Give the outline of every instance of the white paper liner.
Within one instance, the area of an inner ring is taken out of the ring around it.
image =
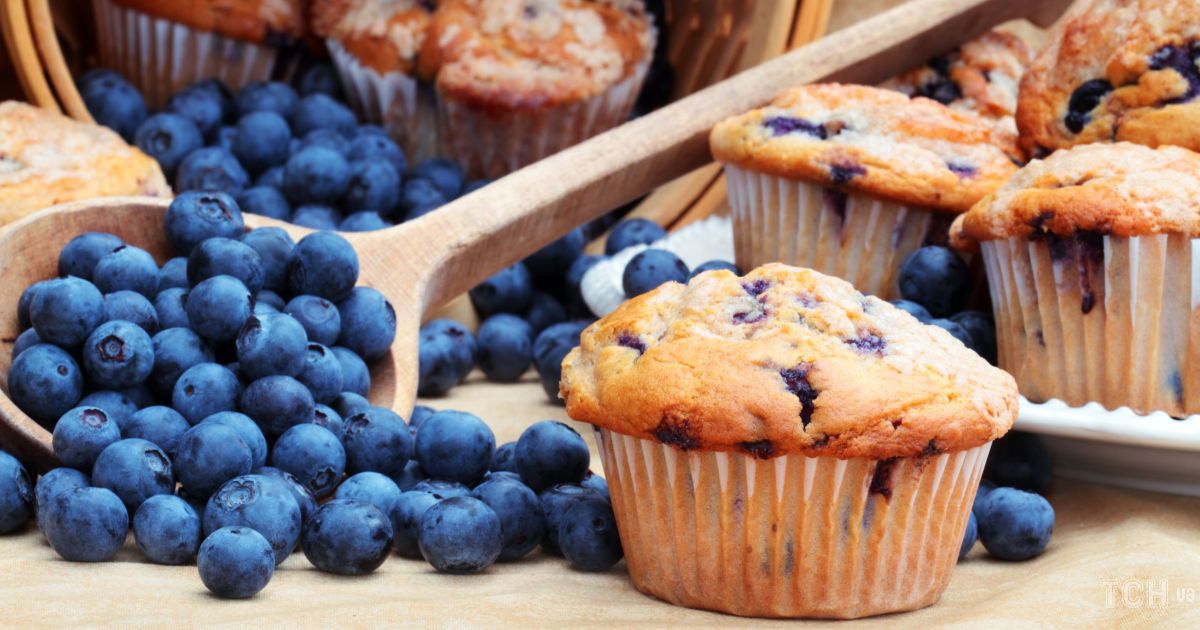
[[[734,229],[737,264],[746,271],[773,261],[808,268],[845,279],[862,292],[891,300],[899,297],[896,280],[900,266],[909,254],[925,244],[944,244],[952,215],[884,201],[853,193],[843,194],[820,186],[759,173],[725,165]]]
[[[482,111],[442,94],[438,94],[438,134],[444,150],[461,164],[472,178],[498,178],[625,122],[633,109],[651,61],[648,55],[629,76],[596,96],[581,101],[538,110]]]
[[[1098,236],[1049,242],[1014,239],[986,241],[981,244],[996,318],[1000,367],[1013,374],[1022,393],[1033,402],[1057,398],[1075,407],[1093,401],[1110,409],[1125,406],[1140,412],[1163,411],[1176,418],[1200,412],[1200,335],[1191,334],[1200,327],[1200,242],[1178,234],[1124,237]]]
[[[247,83],[271,79],[276,64],[279,48],[235,39],[212,32],[197,31],[187,26],[120,6],[110,0],[93,0],[97,29],[100,58],[103,64],[121,73],[140,91],[151,109],[160,109],[172,94],[192,83],[207,78],[218,78],[235,91]]]
[[[328,39],[326,44],[350,102],[364,120],[382,125],[404,150],[411,164],[441,155],[436,127],[435,95],[433,90],[413,77],[400,72],[380,73],[363,65],[336,40]]]
[[[594,265],[582,278],[580,288],[585,304],[596,316],[602,317],[612,312],[626,300],[623,287],[623,272],[629,261],[639,253],[649,248],[665,249],[679,256],[690,269],[710,260],[733,260],[733,234],[729,217],[713,216],[688,225],[649,245],[640,245],[627,248],[615,255]]]
[[[788,455],[763,460],[739,453],[685,451],[653,441],[597,429],[597,438],[631,579],[638,590],[674,604],[756,617],[823,617],[852,618],[926,607],[937,600],[951,577],[990,443],[965,451],[892,460],[890,475],[879,476],[891,496],[870,489],[879,464],[876,460]]]

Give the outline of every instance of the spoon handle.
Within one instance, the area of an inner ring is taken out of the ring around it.
[[[423,260],[427,268],[409,270],[429,279],[423,302],[427,308],[439,305],[581,224],[709,161],[708,132],[721,120],[762,105],[783,88],[823,80],[872,84],[923,63],[929,58],[1004,21],[1022,17],[1048,24],[1069,4],[1069,0],[915,0],[763,64],[521,170],[416,221],[355,239],[382,263]],[[394,252],[403,233],[406,253]]]

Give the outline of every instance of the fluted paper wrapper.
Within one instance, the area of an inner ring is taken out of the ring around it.
[[[151,109],[160,109],[171,95],[190,84],[203,79],[218,78],[235,91],[247,83],[270,80],[276,65],[279,51],[277,47],[234,39],[215,33],[195,30],[187,26],[118,5],[110,0],[94,0],[93,5],[96,17],[99,53],[103,64],[121,73],[140,91]]]
[[[631,579],[638,590],[674,604],[747,616],[853,618],[919,608],[933,604],[945,589],[955,564],[990,444],[959,452],[882,461],[789,455],[762,460],[740,453],[685,451],[658,442],[598,429],[597,438]]]
[[[740,268],[748,270],[773,262],[809,268],[845,279],[860,291],[886,299],[900,298],[896,284],[899,268],[909,254],[924,245],[946,243],[952,215],[850,193],[725,165],[729,199],[734,225],[736,261]]]
[[[432,89],[419,82],[416,78],[400,72],[380,73],[363,65],[338,42],[331,39],[326,44],[349,101],[364,120],[382,125],[404,150],[412,164],[440,155],[436,126],[435,96]]]
[[[1057,398],[1074,407],[1095,401],[1112,410],[1123,405],[1142,413],[1162,411],[1178,418],[1200,412],[1200,265],[1200,240],[1178,235],[1120,237],[1094,234],[1067,239],[1038,240],[1012,239],[981,242],[996,320],[1000,367],[1013,374],[1023,395],[1036,402]]]

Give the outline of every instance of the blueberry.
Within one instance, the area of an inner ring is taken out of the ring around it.
[[[426,480],[429,477],[415,460],[411,460],[407,462],[403,471],[393,479],[402,491],[408,491],[412,489],[421,482]]]
[[[320,344],[310,343],[304,355],[303,366],[301,371],[296,378],[309,389],[315,402],[325,404],[333,402],[342,391],[343,383],[340,362],[330,349]]]
[[[551,326],[538,335],[534,344],[534,364],[538,372],[544,390],[551,401],[558,401],[559,382],[561,375],[561,364],[567,353],[579,343],[580,336],[586,324],[576,321]]]
[[[295,225],[315,230],[336,230],[341,221],[341,215],[336,209],[323,205],[308,204],[299,206],[289,221]]]
[[[31,326],[30,311],[33,300],[39,290],[50,282],[50,280],[38,281],[24,289],[21,294],[18,301],[18,327],[25,330]]]
[[[116,494],[105,488],[90,487],[65,490],[50,498],[44,532],[52,548],[65,560],[79,562],[100,562],[110,560],[123,545],[127,535],[129,524],[129,515],[125,506]]]
[[[315,232],[304,237],[295,245],[288,266],[289,286],[294,294],[312,294],[338,303],[348,297],[353,289],[358,277],[359,265],[358,257],[350,243],[340,236],[330,232]]]
[[[161,331],[152,338],[154,357],[154,364],[149,381],[156,391],[164,394],[172,392],[176,383],[185,371],[201,363],[212,363],[214,359],[213,354],[205,342],[190,329],[182,327],[173,327]]]
[[[312,93],[302,98],[299,103],[292,119],[293,131],[297,137],[303,137],[315,129],[328,128],[336,130],[347,138],[353,137],[357,129],[357,120],[353,112],[344,105],[324,93]]]
[[[392,224],[380,216],[379,213],[371,211],[358,211],[347,216],[338,224],[337,230],[345,232],[367,232],[385,229],[392,226]]]
[[[584,500],[602,498],[598,492],[589,488],[585,488],[577,484],[559,484],[541,492],[538,497],[546,520],[547,530],[546,535],[542,542],[542,546],[548,553],[561,554],[558,537],[564,516],[571,507]]]
[[[8,374],[8,394],[19,408],[37,422],[49,428],[63,413],[75,406],[82,396],[83,378],[79,366],[69,354],[56,346],[48,344],[38,344],[29,348],[16,357]]]
[[[439,572],[458,574],[476,573],[485,569],[496,561],[504,547],[500,519],[492,509],[479,500],[469,497],[453,497],[437,503],[427,509],[420,519],[418,542],[422,556]]]
[[[609,500],[609,491],[607,483],[605,479],[588,470],[580,484],[585,488],[591,489],[602,495],[605,500]]]
[[[957,254],[948,248],[939,246],[926,246],[915,251],[906,258],[899,271],[898,285],[902,297],[922,305],[935,317],[945,317],[962,310],[968,300],[971,288],[971,277],[967,266]]]
[[[607,500],[592,498],[576,502],[568,508],[561,518],[558,531],[558,540],[562,553],[574,568],[585,571],[604,571],[616,564],[623,556],[623,552],[613,509]]]
[[[291,138],[291,131],[285,118],[276,112],[268,111],[256,111],[244,115],[237,123],[235,141],[231,150],[243,166],[251,173],[261,172],[271,167],[283,164],[289,159],[289,142]]]
[[[250,449],[253,469],[265,465],[268,454],[268,444],[262,431],[254,421],[243,413],[232,411],[221,411],[208,416],[201,421],[202,424],[216,424],[232,429],[237,435]]]
[[[238,135],[238,129],[234,126],[224,125],[217,129],[209,146],[215,147],[227,152],[233,154]]]
[[[973,502],[972,513],[978,518],[980,507],[987,494],[992,490],[996,488],[995,484],[985,479],[980,482]]]
[[[272,547],[266,538],[256,531],[247,527],[225,527],[208,535],[200,546],[197,556],[197,563],[201,579],[205,586],[218,597],[237,599],[249,598],[261,591],[272,578],[275,568],[275,560]]]
[[[576,228],[557,240],[539,250],[524,260],[525,265],[532,274],[539,276],[554,276],[561,275],[583,252],[585,237],[582,228]]]
[[[132,246],[124,245],[101,257],[93,272],[93,283],[103,294],[124,290],[134,291],[152,299],[157,294],[158,274],[158,267],[152,256],[144,250]]]
[[[158,332],[158,320],[156,308],[144,295],[126,290],[122,290],[104,296],[106,321],[122,320],[134,323],[148,334],[154,334]]]
[[[319,508],[305,528],[301,546],[307,559],[319,570],[342,575],[363,575],[374,571],[385,561],[392,548],[393,530],[388,516],[377,507],[371,504],[348,499],[335,499]]]
[[[666,233],[664,229],[649,219],[634,218],[622,221],[613,227],[606,240],[605,253],[611,256],[631,246],[643,244],[648,245],[665,237]]]
[[[291,316],[283,314],[268,314],[248,318],[239,333],[236,342],[237,356],[242,373],[249,379],[256,379],[275,375],[296,376],[305,368],[307,337],[303,326]]]
[[[462,167],[452,160],[441,158],[432,158],[414,166],[412,174],[415,178],[425,179],[431,182],[444,199],[451,200],[460,195],[464,182],[464,173]]]
[[[143,152],[156,159],[168,179],[173,178],[176,170],[187,155],[204,145],[203,137],[196,125],[189,119],[174,113],[165,112],[152,115],[138,127],[134,136],[134,142]]]
[[[280,483],[288,489],[300,507],[302,523],[306,522],[317,509],[317,503],[311,492],[292,474],[270,466],[262,466],[254,469],[253,474],[263,476]]]
[[[448,410],[438,412],[424,422],[418,430],[415,445],[416,456],[422,467],[430,476],[471,484],[478,480],[488,469],[495,446],[495,438],[490,428],[478,417],[468,413]]]
[[[337,488],[334,498],[339,499],[352,500],[373,505],[379,509],[383,514],[391,514],[401,494],[400,489],[393,480],[386,476],[375,472],[361,472],[348,478]]]
[[[497,515],[500,521],[503,540],[502,548],[498,557],[499,561],[513,561],[524,557],[539,545],[545,533],[545,522],[537,495],[529,488],[519,481],[496,477],[483,482],[472,491],[472,496],[489,506]]]
[[[302,525],[300,507],[290,490],[276,479],[261,475],[249,474],[236,477],[225,482],[210,498],[206,506],[203,520],[204,530],[207,535],[223,527],[234,526],[248,527],[257,531],[269,541],[274,553],[276,565],[282,562],[295,548],[299,540]]]
[[[174,189],[179,192],[195,191],[236,193],[249,185],[250,179],[246,171],[229,150],[216,146],[197,149],[184,158],[177,171]]]
[[[516,316],[508,314],[498,314],[487,319],[479,328],[477,339],[477,354],[478,364],[489,380],[497,382],[516,382],[529,368],[532,362],[532,352],[534,329],[527,321]]]
[[[230,276],[242,282],[251,293],[257,293],[264,287],[264,272],[262,259],[254,248],[237,240],[221,237],[214,237],[203,241],[193,248],[188,258],[187,272],[189,283],[194,286],[207,279],[220,275]]]
[[[247,473],[253,468],[253,457],[251,449],[238,435],[234,429],[217,423],[200,423],[188,430],[182,437],[174,463],[174,471],[178,480],[190,494],[200,497],[208,496],[228,480]]]
[[[404,220],[410,220],[427,213],[447,203],[450,199],[445,197],[431,180],[419,177],[411,177],[405,180],[401,194],[400,207],[404,214]]]
[[[164,330],[174,328],[188,328],[190,324],[186,309],[187,298],[189,293],[187,289],[181,288],[170,288],[162,291],[154,298],[154,305],[157,319],[160,329]]]
[[[281,192],[285,185],[284,179],[285,169],[283,166],[276,166],[267,169],[261,173],[254,179],[254,187],[267,187],[276,189]]]
[[[30,348],[43,342],[34,329],[30,328],[20,334],[14,342],[11,357],[14,361],[21,353]]]
[[[1069,98],[1064,124],[1073,133],[1080,133],[1091,119],[1090,113],[1094,110],[1113,89],[1113,85],[1105,79],[1092,79],[1081,84],[1074,90]]]
[[[339,98],[341,89],[337,73],[330,63],[317,63],[305,69],[299,78],[298,87],[300,93],[306,96],[313,94],[324,94],[334,98]]]
[[[97,390],[78,400],[77,407],[94,407],[103,410],[111,421],[116,423],[124,436],[125,424],[130,417],[139,410],[139,406],[131,397],[119,391],[111,390]]]
[[[285,118],[289,118],[295,114],[299,101],[299,97],[294,89],[285,83],[274,81],[267,82],[257,81],[243,86],[236,96],[235,103],[237,114],[243,117],[252,112],[273,112]]]
[[[1002,560],[1016,561],[1027,560],[1041,554],[1049,543],[1053,530],[1055,512],[1049,503],[1038,494],[1013,488],[998,488],[988,493],[981,505],[978,517],[978,536],[990,555]]]
[[[471,490],[469,487],[459,482],[445,479],[426,478],[413,485],[412,490],[431,493],[436,497],[441,499],[459,496],[470,496]]]
[[[362,411],[369,409],[371,405],[368,400],[361,395],[350,391],[343,391],[333,403],[333,409],[343,420]]]
[[[84,103],[90,113],[97,123],[113,129],[127,142],[133,142],[137,130],[147,117],[148,111],[142,95],[129,83],[122,81],[106,81],[92,84],[80,92]]]
[[[293,426],[309,422],[313,416],[315,403],[308,388],[293,377],[277,375],[260,378],[249,385],[241,396],[241,408],[244,413],[254,419],[268,436],[278,436]]]
[[[232,196],[222,192],[182,192],[172,201],[164,218],[164,230],[168,241],[177,255],[187,256],[197,244],[209,238],[217,237],[238,238],[245,230],[244,222],[239,206]]]
[[[182,436],[191,426],[183,416],[173,409],[163,406],[150,406],[133,413],[121,426],[121,436],[128,438],[139,438],[160,446],[170,458],[175,456]]]
[[[595,265],[608,259],[607,256],[584,254],[575,260],[567,270],[564,280],[566,295],[566,305],[571,313],[578,315],[591,315],[590,311],[584,302],[580,287],[584,275]]]
[[[550,294],[539,291],[533,291],[530,307],[524,318],[532,328],[534,336],[549,326],[567,321],[567,314],[562,304]]]
[[[96,286],[85,280],[71,277],[49,281],[35,295],[30,306],[30,317],[32,325],[41,340],[67,348],[78,346],[104,321],[105,311],[103,296]]]
[[[105,448],[96,459],[91,475],[93,486],[110,489],[121,499],[130,513],[136,512],[138,508],[147,498],[157,495],[169,495],[174,491],[175,483],[171,462],[166,452],[154,444],[143,439],[127,438],[113,443]]]
[[[338,303],[337,308],[340,315],[340,333],[337,344],[353,351],[367,361],[374,361],[386,356],[396,335],[396,321],[394,309],[385,297],[378,290],[368,287],[355,287],[350,291],[349,295]]]
[[[97,89],[107,89],[116,84],[131,85],[127,79],[117,71],[107,68],[100,67],[89,70],[79,77],[76,82],[79,90],[82,93]]]
[[[190,284],[187,279],[187,257],[177,256],[168,260],[159,268],[157,290],[159,294],[168,289],[176,288],[185,289],[189,288]]]
[[[891,301],[890,303],[898,309],[908,313],[922,323],[929,323],[933,318],[927,309],[918,303],[909,300],[901,299]]]
[[[294,247],[294,241],[282,228],[271,227],[256,229],[243,234],[239,240],[257,252],[262,266],[262,287],[274,291],[282,291],[287,288],[287,265]]]
[[[7,452],[0,450],[0,534],[6,534],[14,531],[25,524],[34,513],[36,506],[33,486],[28,472],[18,460]]]
[[[44,534],[49,520],[50,500],[60,493],[77,488],[86,488],[91,486],[90,478],[85,474],[75,469],[67,467],[60,467],[51,470],[37,480],[34,492],[37,526]],[[4,521],[7,526],[21,518],[18,504],[20,495],[18,478],[17,493],[3,492],[5,508],[0,510],[0,514],[11,515]],[[0,532],[5,533],[13,530],[0,527]]]
[[[738,276],[742,275],[740,269],[734,264],[730,262],[722,260],[711,260],[703,263],[691,270],[688,279],[689,281],[700,274],[708,271],[721,270],[729,271]]]
[[[347,457],[347,472],[354,473],[374,470],[393,478],[402,472],[408,460],[407,454],[412,451],[412,440],[403,419],[387,408],[372,407],[366,410],[345,418],[343,441]]]
[[[361,160],[349,163],[349,183],[341,203],[344,208],[355,211],[369,210],[384,214],[392,212],[399,204],[401,177],[387,161]]]
[[[474,366],[475,361],[476,345],[474,338],[466,328],[454,321],[445,319],[438,319],[430,322],[421,328],[419,336],[419,394],[423,396],[432,396],[443,395],[456,385],[464,380]]]
[[[518,440],[515,453],[517,470],[526,484],[536,492],[559,484],[580,482],[588,471],[590,456],[587,444],[574,429],[561,422],[547,420],[536,423],[525,429]]]
[[[107,388],[120,388],[129,387],[142,383],[150,376],[155,361],[151,337],[140,327],[128,321],[116,320],[103,323],[95,329],[84,344],[82,351],[83,366],[87,375],[95,385]]]
[[[1050,485],[1053,471],[1053,458],[1042,439],[1036,434],[1014,431],[993,443],[991,454],[985,467],[984,477],[999,486],[1012,487],[1044,494]]]
[[[297,320],[303,327],[307,334],[308,340],[328,346],[333,345],[341,334],[341,316],[338,309],[329,301],[313,295],[301,295],[292,299],[283,310]]]
[[[259,184],[238,192],[236,198],[241,209],[247,212],[283,221],[288,221],[292,214],[291,206],[286,197],[276,188]]]
[[[469,291],[471,302],[481,317],[486,318],[498,313],[509,313],[521,315],[529,310],[533,292],[532,275],[523,263],[517,263],[498,272]]]
[[[100,258],[125,244],[122,239],[109,233],[87,232],[73,238],[64,246],[59,255],[58,262],[59,276],[75,276],[82,279],[91,280],[93,272]]]
[[[204,362],[186,369],[177,380],[172,390],[172,407],[194,425],[211,415],[219,412],[236,410],[242,386],[234,373],[224,366],[214,363]]]
[[[979,311],[967,310],[954,315],[949,319],[961,326],[969,335],[971,342],[966,345],[994,365],[997,360],[996,331],[994,322],[988,314]]]
[[[333,409],[323,404],[318,404],[314,406],[314,414],[312,423],[325,428],[336,436],[340,440],[344,433],[343,418]]]
[[[978,538],[977,518],[972,510],[969,516],[958,556],[958,559],[961,560],[966,557],[975,544]]]
[[[188,563],[195,556],[200,544],[201,527],[200,518],[194,509],[183,499],[168,494],[150,497],[137,508],[132,523],[136,543],[144,555],[153,562],[166,565],[180,565]]]
[[[402,176],[408,171],[407,159],[401,148],[385,133],[364,133],[360,130],[349,143],[347,158],[352,161],[358,161],[383,162],[389,164],[397,175]],[[401,188],[397,180],[397,191]]]
[[[237,338],[241,329],[252,314],[253,304],[252,294],[244,284],[236,278],[225,275],[218,275],[199,282],[188,294],[186,306],[190,327],[204,338],[218,342],[231,341]]]
[[[320,128],[312,131],[303,136],[298,149],[310,147],[321,147],[335,151],[344,158],[348,156],[350,145],[350,140],[335,130],[330,128]]]
[[[229,112],[227,104],[223,102],[221,95],[212,90],[197,86],[189,86],[172,95],[164,107],[165,111],[177,114],[193,122],[204,137],[213,137],[217,130],[225,120]]]
[[[280,313],[286,305],[286,301],[277,293],[268,289],[263,289],[258,292],[255,298],[255,305],[257,309],[260,306],[268,308],[270,313]]]
[[[426,511],[444,498],[426,491],[407,491],[400,494],[389,514],[393,529],[395,547],[401,556],[411,558],[422,558],[418,543],[421,519]]]
[[[516,452],[516,442],[509,442],[499,446],[493,454],[489,466],[489,472],[510,472],[517,473]]]
[[[271,465],[292,474],[318,499],[328,496],[334,492],[345,470],[346,458],[345,450],[337,437],[327,429],[310,423],[293,426],[281,435],[275,443],[271,452]]]
[[[358,355],[349,349],[340,347],[331,348],[341,367],[343,392],[349,392],[364,397],[369,394],[371,383],[371,379],[368,367]],[[344,418],[348,418],[350,414],[339,412]]]
[[[633,297],[648,292],[667,282],[687,282],[689,275],[686,265],[675,255],[669,251],[658,249],[648,249],[633,257],[625,267],[622,278],[623,289],[627,297]]]

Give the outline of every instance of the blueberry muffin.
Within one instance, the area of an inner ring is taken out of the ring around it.
[[[746,270],[772,261],[804,266],[847,279],[861,291],[889,299],[897,296],[896,276],[903,259],[923,245],[944,243],[951,220],[996,187],[1016,170],[1016,146],[976,114],[951,109],[933,100],[875,87],[818,83],[785,91],[766,107],[724,121],[713,130],[710,141],[713,154],[725,167],[734,224],[737,265]]]
[[[1016,140],[1017,132],[1014,116],[1016,112],[1019,82],[1032,58],[1032,54],[1027,44],[1017,35],[1002,29],[994,29],[954,50],[930,60],[927,64],[885,82],[882,87],[899,91],[913,97],[922,96],[935,100],[956,110],[972,112],[991,122],[1008,147]]]
[[[415,73],[418,55],[425,44],[436,2],[428,0],[315,0],[312,5],[312,27],[315,34],[324,39],[351,102],[365,119],[385,126],[415,163],[437,155],[436,120],[432,90],[418,82]]]
[[[171,192],[156,161],[127,144],[113,131],[104,127],[82,123],[53,112],[14,101],[0,102],[0,225],[7,224],[25,215],[59,203],[103,196],[130,195],[170,196]]]
[[[657,31],[640,0],[441,0],[419,61],[419,74],[435,86],[439,112],[438,129],[445,151],[464,165],[473,177],[498,177],[624,122],[631,112],[652,57]]]
[[[1138,412],[1164,411],[1177,417],[1200,413],[1200,339],[1191,336],[1195,328],[1194,296],[1200,294],[1200,253],[1193,240],[1200,236],[1200,155],[1177,147],[1151,148],[1130,143],[1083,145],[1032,161],[995,192],[957,220],[953,229],[956,245],[981,247],[996,317],[1000,366],[1015,376],[1023,394],[1037,403],[1054,397],[1075,406],[1095,401],[1111,409],[1126,405]]]
[[[185,86],[202,79],[217,78],[236,89],[247,83],[271,79],[285,72],[289,55],[283,53],[296,45],[305,33],[305,1],[296,0],[93,0],[101,61],[130,79],[145,95],[148,103],[155,108],[161,107],[169,96]]]
[[[580,345],[564,359],[560,391],[571,417],[595,426],[632,581],[639,590],[676,604],[750,616],[851,618],[924,607],[935,602],[949,581],[991,440],[1006,434],[1017,413],[1017,391],[1012,377],[989,364],[941,329],[927,325],[878,298],[862,295],[845,281],[810,270],[772,264],[739,278],[727,270],[704,272],[685,285],[669,283],[629,301],[582,333]]]
[[[1056,28],[1047,46],[1039,53],[1021,83],[1017,119],[1022,145],[1035,158],[1057,149],[1088,143],[1126,141],[1152,146],[1171,144],[1200,150],[1200,68],[1197,64],[1200,54],[1200,4],[1182,0],[1089,0],[1080,3]]]

